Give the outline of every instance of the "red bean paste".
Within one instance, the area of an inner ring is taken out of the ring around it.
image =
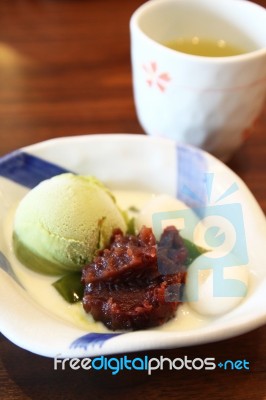
[[[102,321],[107,328],[114,330],[123,330],[130,329],[135,330],[159,326],[175,316],[177,308],[181,301],[171,301],[169,294],[173,286],[182,289],[186,279],[186,270],[184,266],[187,256],[187,251],[177,229],[171,226],[164,230],[158,243],[151,229],[144,226],[137,236],[131,235],[124,235],[118,228],[114,231],[108,248],[99,251],[92,263],[83,268],[82,281],[85,286],[83,301],[83,306],[86,312],[90,313],[96,321]]]

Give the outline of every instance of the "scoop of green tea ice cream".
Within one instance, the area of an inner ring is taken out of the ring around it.
[[[119,228],[125,233],[126,225],[123,214],[116,204],[114,196],[101,182],[92,177],[80,176],[69,173],[65,173],[42,182],[34,188],[21,200],[15,213],[13,235],[14,250],[17,257],[24,265],[38,272],[57,275],[63,272],[80,270],[85,264],[89,263],[97,250],[107,245],[114,229]]]

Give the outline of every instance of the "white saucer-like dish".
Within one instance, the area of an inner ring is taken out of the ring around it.
[[[176,144],[171,141],[139,135],[111,134],[70,137],[51,140],[23,148],[0,159],[0,222],[2,234],[0,238],[0,328],[2,333],[15,344],[34,353],[50,357],[80,357],[148,350],[147,349],[180,347],[221,340],[249,331],[266,323],[266,256],[265,252],[266,234],[266,222],[265,217],[255,199],[241,179],[222,163],[210,155],[192,147]],[[185,323],[182,327],[185,311],[178,311],[176,319],[159,328],[125,333],[109,331],[99,323],[79,321],[75,314],[83,312],[81,308],[65,305],[63,300],[50,292],[50,278],[29,271],[17,261],[12,248],[12,220],[16,206],[25,193],[41,181],[64,171],[72,171],[79,174],[94,175],[113,190],[143,191],[157,194],[164,193],[177,197],[193,208],[206,208],[211,216],[215,215],[228,220],[236,231],[234,247],[238,245],[238,238],[241,232],[241,244],[245,238],[247,260],[250,270],[250,281],[247,296],[237,307],[228,313],[214,318],[202,318],[192,313],[192,323]],[[239,231],[238,219],[232,218],[232,206],[240,212],[243,231]],[[57,306],[61,301],[63,306]]]

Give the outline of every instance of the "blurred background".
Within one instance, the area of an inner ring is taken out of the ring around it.
[[[53,137],[92,133],[121,133],[142,132],[135,116],[132,93],[129,36],[129,19],[134,10],[145,1],[129,0],[125,8],[121,0],[110,1],[106,0],[1,0],[0,5],[0,156],[22,146]]]

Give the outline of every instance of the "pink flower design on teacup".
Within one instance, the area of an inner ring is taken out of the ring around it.
[[[158,69],[157,64],[156,62],[150,62],[149,64],[145,65],[143,65],[143,68],[147,75],[147,79],[146,80],[147,84],[151,87],[151,86],[156,85],[162,93],[163,92],[164,92],[166,88],[167,84],[171,79],[168,73],[166,72],[159,73]]]

